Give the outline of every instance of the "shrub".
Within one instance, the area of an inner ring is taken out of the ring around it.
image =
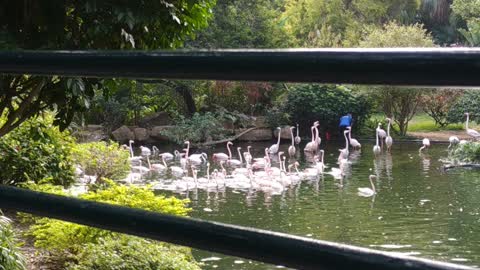
[[[302,127],[301,131],[306,132],[314,121],[320,121],[320,128],[323,130],[337,130],[339,118],[347,113],[351,112],[354,119],[353,128],[359,130],[371,113],[371,107],[369,101],[363,96],[355,96],[350,89],[342,86],[323,85],[313,84],[303,84],[292,88],[288,93],[286,103],[280,110],[288,114],[292,123],[299,123]]]
[[[104,178],[108,178],[116,180],[122,179],[127,173],[130,168],[129,161],[129,151],[121,148],[118,143],[112,142],[107,143],[105,142],[92,142],[88,143],[76,144],[73,151],[73,158],[76,164],[80,165],[86,174],[91,175],[96,175],[99,179]]]
[[[436,89],[430,93],[422,95],[421,99],[423,107],[424,112],[434,119],[436,125],[443,127],[449,124],[447,117],[448,113],[451,109],[451,108],[462,94],[461,91],[453,89]]]
[[[26,270],[24,255],[20,252],[19,247],[13,228],[12,228],[10,219],[0,214],[0,250],[1,248],[0,257],[0,269],[13,270]]]
[[[458,99],[450,109],[447,116],[447,120],[451,123],[455,123],[464,122],[466,119],[464,113],[466,112],[470,112],[470,120],[478,122],[480,119],[480,107],[478,106],[480,103],[480,92],[477,90],[470,90],[465,92],[463,96]]]
[[[163,269],[170,270],[195,270],[200,268],[192,256],[189,248],[178,247],[131,236],[121,235],[114,237],[109,236],[99,240],[98,244],[87,243],[84,248],[77,257],[78,262],[75,264],[71,263],[67,269],[72,270],[90,270],[94,269],[103,270],[135,270],[139,269],[146,270],[159,270]]]
[[[25,122],[5,136],[0,139],[0,178],[4,184],[16,184],[30,180],[37,182],[47,178],[51,179],[52,183],[67,186],[74,182],[74,176],[73,163],[71,157],[71,149],[75,142],[68,132],[60,132],[58,128],[53,125],[53,115],[47,114],[44,116],[29,120]]]
[[[195,143],[212,140],[216,140],[224,138],[226,131],[223,126],[220,118],[215,116],[213,113],[208,112],[204,114],[196,113],[190,118],[186,118],[182,116],[178,116],[175,128],[163,130],[162,134],[166,136],[171,140],[179,144],[183,144],[184,140],[189,140],[190,142]]]
[[[451,151],[449,155],[449,159],[454,163],[480,163],[480,143],[478,142],[466,142],[468,143],[458,145]]]
[[[54,259],[61,262],[72,261],[76,261],[76,256],[86,249],[96,244],[101,243],[102,239],[114,239],[121,236],[120,234],[100,229],[68,222],[46,218],[40,218],[35,220],[35,224],[29,228],[29,235],[33,236],[35,247],[43,249],[51,253]],[[180,200],[173,197],[169,198],[162,196],[157,196],[147,187],[125,186],[116,184],[110,180],[105,180],[108,186],[104,189],[86,193],[79,196],[80,198],[90,200],[136,208],[169,214],[183,216],[187,215],[190,209],[185,207],[188,200]],[[30,186],[36,190],[40,189],[46,191],[51,190],[55,191],[57,189],[38,186]],[[86,256],[84,260],[89,256],[85,254],[80,257]],[[156,254],[161,258],[162,254]]]

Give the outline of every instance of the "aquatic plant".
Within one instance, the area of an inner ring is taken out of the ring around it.
[[[480,142],[468,142],[466,143],[457,145],[454,149],[449,152],[449,160],[453,163],[480,163]]]

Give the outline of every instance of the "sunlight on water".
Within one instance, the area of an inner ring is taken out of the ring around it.
[[[479,197],[480,185],[480,170],[456,169],[444,173],[441,169],[442,163],[438,160],[447,155],[446,149],[447,145],[434,145],[424,154],[417,153],[419,145],[411,143],[396,144],[391,154],[384,154],[377,159],[373,157],[371,146],[364,142],[364,149],[360,152],[350,152],[350,163],[344,180],[336,180],[330,175],[326,175],[316,180],[302,181],[286,190],[278,196],[258,191],[227,188],[223,190],[198,191],[192,190],[182,193],[175,193],[167,191],[156,191],[160,194],[174,195],[180,198],[190,198],[193,210],[191,217],[264,229],[318,239],[332,241],[403,254],[474,266],[480,264],[480,201]],[[277,269],[282,267],[213,253],[195,250],[194,254],[197,260],[203,263],[205,269]],[[337,160],[339,146],[331,144],[325,147],[325,162],[329,170],[333,167],[338,167]],[[372,174],[376,175],[377,195],[367,198],[358,196],[357,188],[371,186],[367,176]],[[254,157],[263,157],[263,149],[270,144],[262,143],[255,143],[252,148]],[[306,165],[303,156],[299,157],[303,169]],[[288,145],[282,145],[280,149],[287,153]],[[218,150],[206,152],[225,151],[221,145]],[[247,144],[240,144],[244,150]]]

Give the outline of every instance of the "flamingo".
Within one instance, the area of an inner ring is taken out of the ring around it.
[[[140,165],[136,166],[132,166],[131,169],[133,171],[144,174],[145,173],[149,172],[150,170],[150,169],[144,166],[142,166],[141,158],[139,161]]]
[[[291,145],[288,149],[288,151],[290,158],[294,157],[296,152],[295,145],[294,147],[295,139],[293,133],[293,131],[294,127],[292,127],[294,126],[290,127],[291,139]]]
[[[230,141],[227,144],[227,148],[229,155],[229,157],[227,161],[227,165],[234,166],[241,166],[242,164],[242,162],[241,161],[236,159],[232,159],[232,154],[229,146],[234,144]]]
[[[157,152],[158,154],[159,150],[156,146],[152,146],[153,157],[154,156],[156,155]]]
[[[354,148],[352,149],[357,149],[361,148],[361,144],[356,139],[351,137],[351,129],[352,129],[351,126],[347,127],[348,131],[349,129],[349,137],[350,145]]]
[[[372,188],[358,188],[358,195],[364,197],[370,197],[376,194],[376,191],[375,186],[373,182],[376,178],[376,176],[374,175],[370,175],[369,178],[370,183]]]
[[[393,139],[390,135],[390,131],[391,123],[392,122],[391,118],[386,118],[387,122],[388,120],[387,133],[387,137],[385,139],[385,143],[387,147],[387,151],[390,152],[393,144]]]
[[[340,159],[348,159],[349,151],[349,142],[347,138],[347,133],[351,132],[349,131],[351,130],[347,129],[344,132],[345,143],[346,143],[345,147],[344,149],[340,149],[340,154],[338,159],[340,162]]]
[[[279,149],[280,142],[281,136],[281,128],[279,127],[277,127],[278,133],[278,138],[277,143],[272,145],[269,149],[269,153],[272,154],[272,155],[277,153]]]
[[[471,115],[467,112],[464,114],[467,116],[466,123],[466,131],[468,135],[472,137],[476,140],[478,140],[480,137],[480,133],[478,131],[469,128],[469,115]]]
[[[419,149],[420,154],[424,149],[425,149],[429,147],[430,147],[430,140],[428,138],[424,138],[422,141],[423,146]]]
[[[147,156],[147,160],[149,167],[150,170],[153,171],[158,171],[156,172],[164,171],[167,167],[164,159],[162,157],[162,160],[163,164],[156,163],[152,164],[151,163],[149,157],[150,156]]]
[[[294,140],[295,140],[295,144],[297,144],[297,145],[301,143],[301,139],[299,135],[299,125],[297,122],[296,127],[296,136]]]
[[[319,121],[315,121],[317,122],[314,122],[315,136],[316,134],[315,141],[315,147],[314,151],[316,152],[321,144],[321,139],[319,135],[319,129],[318,131]]]
[[[317,149],[316,140],[316,136],[314,132],[315,128],[318,124],[318,122],[315,122],[311,128],[312,139],[311,142],[307,143],[307,144],[304,149],[305,152],[315,152]]]
[[[167,161],[172,160],[174,158],[174,154],[173,156],[172,154],[168,152],[164,152],[164,153],[159,154],[159,158],[160,157]],[[178,152],[177,150],[174,151]]]
[[[323,174],[325,166],[324,163],[324,151],[323,149],[319,151],[321,155],[319,159],[318,155],[315,160],[316,162],[316,167],[319,173],[319,174]]]
[[[229,156],[227,154],[220,152],[216,153],[215,152],[212,156],[212,159],[215,161],[225,161],[229,159]],[[229,147],[229,143],[231,142],[227,142],[227,148]]]
[[[381,123],[378,123],[377,129],[376,129],[378,133],[378,135],[380,139],[381,144],[381,148],[383,148],[383,143],[384,137],[385,139],[387,135],[385,131],[385,129],[384,131],[381,127]]]
[[[374,155],[377,156],[381,153],[381,149],[379,145],[379,141],[378,128],[376,131],[376,144],[373,148]]]
[[[251,145],[247,146],[247,152],[244,152],[243,155],[245,159],[245,161],[248,165],[252,160],[252,156],[250,152],[250,150],[251,146],[249,146]]]
[[[458,137],[456,136],[450,136],[449,139],[449,144],[448,149],[449,149],[453,146],[455,146],[460,143],[460,141]]]
[[[195,165],[199,165],[203,163],[203,162],[207,162],[208,156],[206,153],[202,153],[200,154],[193,154],[188,157],[188,161]]]
[[[150,156],[151,154],[151,150],[149,148],[144,146],[140,146],[141,151],[141,155],[144,156]]]
[[[133,140],[129,140],[129,146],[130,156],[129,161],[134,162],[138,162],[143,157],[139,156],[134,156],[133,148],[132,144],[135,142]]]

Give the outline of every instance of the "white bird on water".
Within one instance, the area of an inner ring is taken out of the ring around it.
[[[364,197],[370,197],[376,194],[376,191],[375,186],[373,180],[376,180],[376,176],[374,175],[370,175],[369,178],[369,180],[371,184],[371,189],[369,188],[358,188],[358,195]]]
[[[353,149],[359,149],[361,148],[361,144],[356,139],[351,137],[352,130],[351,132],[352,127],[351,126],[346,128],[349,130],[349,137],[350,145],[351,145]]]
[[[295,141],[295,139],[293,133],[293,129],[296,128],[292,126],[291,128],[290,126],[291,140],[291,146],[289,146],[288,151],[290,158],[294,157],[296,152],[296,149],[294,145]]]
[[[379,142],[378,129],[376,131],[376,143],[374,147],[373,148],[373,152],[375,156],[377,156],[381,153],[381,149],[379,145]]]
[[[423,146],[421,148],[420,146],[419,152],[421,153],[423,150],[428,148],[429,146],[430,148],[430,140],[428,138],[424,138],[422,141]]]
[[[279,127],[277,127],[278,133],[277,137],[278,135],[277,143],[272,145],[269,149],[269,153],[273,155],[273,154],[277,154],[279,149],[280,142],[281,136],[281,128]]]
[[[455,146],[460,143],[460,141],[458,137],[456,136],[450,136],[449,139],[449,144],[448,149],[449,149],[454,146]]]
[[[378,123],[377,129],[376,129],[378,133],[378,136],[380,140],[381,147],[383,148],[383,142],[387,135],[384,129],[381,128],[382,123]]]
[[[387,151],[390,152],[393,144],[393,139],[390,135],[390,128],[392,123],[392,119],[390,118],[386,118],[387,122],[388,120],[387,131],[387,137],[385,139],[385,143],[387,147]]]
[[[301,143],[301,139],[299,135],[299,125],[297,122],[296,127],[296,136],[294,140],[295,140],[295,144],[297,144],[297,145]]]

